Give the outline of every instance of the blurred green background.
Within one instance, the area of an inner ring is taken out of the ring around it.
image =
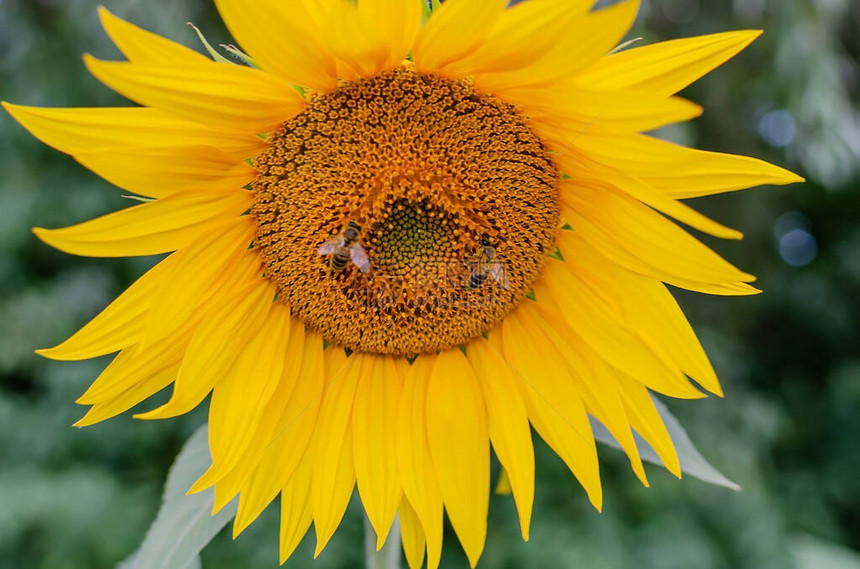
[[[738,494],[688,478],[680,481],[650,466],[651,489],[641,487],[618,452],[601,448],[606,508],[598,515],[561,462],[538,443],[538,482],[531,543],[521,543],[511,498],[492,497],[490,531],[481,568],[544,567],[698,569],[751,568],[860,568],[860,305],[860,157],[860,2],[853,0],[645,0],[632,37],[642,36],[646,42],[742,28],[764,28],[767,32],[750,49],[683,93],[707,109],[702,119],[664,131],[666,137],[702,148],[760,156],[808,177],[806,184],[696,200],[693,205],[747,234],[743,243],[707,242],[745,270],[758,274],[763,295],[741,299],[678,294],[724,382],[726,399],[668,403],[706,457],[745,488]],[[109,569],[137,547],[157,509],[164,475],[184,440],[205,418],[205,409],[170,421],[137,422],[128,414],[82,431],[69,426],[84,413],[74,402],[106,362],[57,363],[38,358],[32,350],[63,340],[152,264],[153,259],[105,260],[73,258],[46,247],[29,232],[31,226],[62,227],[129,205],[116,190],[68,158],[38,143],[4,113],[0,115],[0,569]],[[127,104],[85,72],[79,54],[119,57],[100,29],[94,0],[0,0],[0,100],[58,107]],[[230,41],[209,0],[103,0],[111,11],[170,38],[196,46],[188,20],[202,27],[213,44]],[[277,568],[277,511],[272,507],[236,542],[224,530],[203,553],[204,568]],[[353,502],[339,532],[314,567],[353,567],[361,565],[362,516]],[[449,527],[442,567],[468,566]],[[311,566],[313,538],[309,538],[285,566]]]

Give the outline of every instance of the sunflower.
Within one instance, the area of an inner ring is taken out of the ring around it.
[[[429,16],[419,0],[215,1],[238,45],[231,61],[210,50],[211,58],[99,10],[104,28],[128,61],[108,62],[85,56],[86,66],[98,79],[140,107],[59,109],[3,105],[30,132],[144,203],[64,229],[34,229],[43,242],[71,254],[104,257],[168,254],[69,340],[38,353],[57,360],[76,360],[118,353],[78,402],[90,408],[77,425],[90,425],[125,411],[172,384],[170,401],[136,418],[161,419],[185,414],[209,397],[211,466],[191,490],[214,487],[217,510],[239,495],[236,535],[281,495],[281,560],[286,560],[313,522],[319,554],[338,526],[355,486],[381,546],[398,514],[405,553],[412,568],[439,566],[445,511],[473,567],[485,546],[492,448],[510,483],[524,539],[528,539],[535,478],[531,428],[563,459],[598,510],[603,499],[589,414],[605,425],[627,453],[634,473],[648,484],[632,433],[648,440],[670,472],[681,475],[673,445],[650,398],[650,392],[691,399],[722,391],[705,353],[666,285],[718,295],[754,295],[753,277],[726,262],[669,218],[713,236],[738,240],[742,235],[701,215],[678,200],[757,186],[798,182],[799,176],[756,159],[680,147],[644,133],[699,116],[702,108],[674,94],[745,48],[760,32],[738,31],[615,50],[634,20],[640,3],[630,0],[594,12],[587,0],[529,0],[508,8],[506,0],[447,0]]]

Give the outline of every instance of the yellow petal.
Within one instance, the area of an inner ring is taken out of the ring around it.
[[[4,108],[33,135],[46,144],[64,153],[73,154],[131,147],[187,146],[191,147],[206,146],[216,148],[239,160],[253,156],[266,147],[266,142],[254,134],[225,133],[201,124],[182,119],[156,109],[139,107],[99,108],[47,108],[22,106],[2,103]]]
[[[169,276],[161,280],[160,285],[150,296],[151,307],[147,312],[143,322],[142,347],[180,325],[192,311],[218,289],[228,290],[235,286],[241,286],[260,277],[260,259],[257,253],[248,249],[256,228],[251,216],[243,216],[234,220],[225,221],[187,247],[179,250],[170,256],[174,259]]]
[[[216,0],[215,4],[229,30],[236,40],[261,68],[277,76],[286,82],[318,90],[330,90],[337,86],[337,78],[333,58],[319,29],[315,26],[304,1],[258,0],[251,2],[243,0]]]
[[[339,524],[355,482],[354,456],[352,448],[352,435],[349,427],[352,416],[355,392],[361,377],[370,372],[375,356],[356,353],[349,358],[350,364],[337,376],[330,379],[327,383],[314,436],[315,441],[314,478],[311,497],[314,514],[314,524],[317,537],[315,556],[321,552]]]
[[[715,153],[709,153],[702,162],[696,166],[677,170],[666,170],[663,175],[643,176],[642,180],[657,189],[676,199],[699,197],[743,189],[765,184],[776,185],[784,185],[804,182],[805,179],[789,171],[763,161],[748,157]]]
[[[196,314],[183,327],[145,351],[139,351],[135,345],[123,350],[117,356],[88,389],[76,402],[80,404],[89,404],[93,406],[84,418],[78,422],[75,426],[86,426],[124,412],[165,387],[175,380],[184,353],[202,317]]]
[[[114,397],[93,404],[84,417],[75,423],[75,427],[89,426],[115,416],[126,411],[169,385],[175,378],[180,366],[174,365],[153,373],[144,379],[137,378],[134,384]]]
[[[620,317],[623,323],[619,325],[635,334],[652,349],[655,354],[671,367],[690,376],[706,389],[718,395],[722,394],[718,379],[692,328],[672,295],[661,282],[626,270],[602,257],[575,235],[566,232],[563,236],[565,253],[575,260],[575,267],[569,262],[565,266],[595,294],[603,292],[598,305],[609,307]],[[608,291],[614,291],[612,298],[605,298]],[[548,267],[556,267],[554,262]]]
[[[361,0],[358,4],[358,13],[365,22],[371,22],[383,44],[387,49],[387,58],[383,63],[380,70],[393,68],[400,64],[410,51],[421,24],[421,0]]]
[[[263,456],[251,475],[242,487],[239,503],[239,509],[233,524],[233,538],[237,536],[257,518],[288,482],[300,464],[305,461],[313,462],[315,456],[309,447],[317,417],[319,390],[316,394],[317,400],[309,400],[306,390],[302,389],[297,391],[282,415],[274,437],[262,452]],[[320,378],[323,374],[322,365],[322,345],[315,340],[320,339],[314,335],[315,345],[310,349],[317,354],[310,353],[304,362],[304,369]],[[304,382],[318,388],[321,382],[302,378]],[[294,405],[299,402],[306,404],[304,408],[296,410]],[[293,422],[282,424],[282,420],[290,416]],[[237,468],[248,467],[248,464],[240,463]]]
[[[232,499],[239,490],[239,485],[253,474],[268,453],[278,453],[275,440],[285,433],[279,433],[277,426],[295,390],[298,373],[305,371],[305,385],[322,385],[321,370],[308,367],[321,347],[306,345],[306,338],[300,321],[290,316],[288,324],[281,324],[284,336],[279,338],[279,348],[281,352],[281,367],[277,369],[274,385],[261,386],[267,391],[272,390],[261,407],[257,407],[250,435],[231,441],[236,448],[229,455],[218,451],[209,443],[214,461],[207,472],[196,481],[190,492],[198,492],[211,486],[235,470],[240,471],[245,475],[235,478],[235,492],[228,498]],[[232,420],[226,416],[230,402],[228,391],[222,388],[227,387],[230,379],[226,379],[213,390],[213,400],[210,406],[210,417],[216,408],[215,398],[222,400],[218,407],[226,415],[221,420]],[[273,306],[268,319],[281,318],[289,309],[277,301]],[[210,440],[212,435],[214,421],[210,418]],[[303,358],[303,350],[309,347],[308,358]],[[222,431],[229,437],[230,430],[225,427]],[[251,353],[250,343],[244,353]],[[317,409],[308,411],[314,416]],[[242,377],[235,373],[236,380]],[[231,371],[238,369],[235,364]],[[265,326],[260,335],[264,335]],[[297,451],[304,451],[304,446]],[[293,444],[294,448],[301,445]],[[281,428],[288,427],[286,423]],[[223,487],[218,490],[223,492]]]
[[[476,565],[485,545],[490,484],[488,431],[486,404],[476,377],[464,355],[457,348],[441,352],[431,372],[427,389],[426,416],[427,440],[448,516],[472,566]]]
[[[77,161],[109,182],[128,191],[148,197],[159,198],[179,191],[205,188],[211,191],[226,190],[239,190],[253,181],[256,172],[249,164],[217,149],[205,146],[183,147],[168,146],[164,147],[130,147],[126,149],[112,149],[78,153],[73,156]]]
[[[728,60],[746,47],[762,33],[758,29],[728,32],[668,41],[621,51],[602,59],[577,78],[579,83],[607,89],[619,89],[632,88],[661,95],[674,94]]]
[[[426,542],[423,529],[420,520],[406,497],[403,495],[400,507],[398,511],[398,515],[401,526],[401,535],[402,543],[406,558],[410,569],[421,569],[424,559]]]
[[[289,477],[292,466],[307,452],[318,417],[321,396],[326,385],[325,378],[330,368],[339,369],[327,362],[323,368],[322,338],[316,333],[304,333],[302,323],[294,318],[291,323],[291,333],[285,348],[285,365],[278,385],[261,416],[258,427],[239,460],[235,464],[225,463],[214,464],[194,486],[195,492],[216,483],[214,508],[218,511],[240,492],[244,492],[242,507],[246,512],[265,507]],[[234,526],[237,532],[241,526]]]
[[[432,73],[443,69],[446,64],[466,56],[478,48],[490,33],[496,21],[504,10],[506,5],[506,0],[447,0],[433,14],[418,34],[413,51],[413,57],[418,73]]]
[[[545,265],[543,277],[536,287],[539,293],[538,299],[557,306],[557,314],[552,316],[553,310],[547,306],[546,317],[566,323],[577,336],[608,363],[652,388],[675,397],[688,398],[699,398],[703,396],[686,378],[679,370],[670,368],[644,342],[625,326],[624,322],[613,307],[608,305],[584,282],[565,269],[563,262],[552,260]]]
[[[494,493],[498,495],[505,495],[503,496],[511,495],[513,491],[507,471],[502,467],[500,470],[494,490]]]
[[[316,530],[317,542],[314,557],[318,557],[325,547],[342,519],[355,487],[355,475],[352,460],[353,451],[352,446],[352,433],[347,431],[343,439],[340,457],[335,466],[331,483],[330,493],[322,504],[323,510],[314,510],[314,525]],[[318,478],[315,478],[312,487],[311,501],[317,495],[312,491]]]
[[[233,364],[213,390],[209,408],[209,445],[213,463],[236,464],[256,431],[265,408],[273,394],[283,374],[286,352],[284,348],[288,343],[290,334],[290,310],[281,303],[275,303],[257,334],[241,351]]]
[[[479,83],[481,74],[516,70],[533,63],[549,51],[569,26],[573,25],[593,5],[593,0],[530,0],[515,5],[502,12],[488,37],[472,52],[445,65],[439,72],[448,75],[458,76],[479,75],[476,79]]]
[[[122,350],[76,402],[80,404],[95,404],[104,403],[120,396],[123,392],[132,388],[144,378],[152,376],[165,369],[179,365],[193,335],[209,308],[205,306],[195,311],[180,327],[156,341],[146,350],[139,349],[139,343]]]
[[[521,381],[500,355],[482,338],[467,345],[467,356],[480,383],[486,401],[490,439],[512,489],[518,510],[523,539],[528,541],[531,514],[534,498],[535,470],[531,434]]]
[[[395,423],[396,425],[397,409],[403,379],[399,374],[391,357],[377,356],[371,368],[361,377],[356,391],[352,419],[355,470],[358,489],[368,517],[377,534],[377,550],[382,547],[401,501],[402,491],[397,468]]]
[[[237,65],[226,65],[208,61],[192,65],[143,64],[99,61],[88,55],[83,58],[91,74],[121,94],[143,105],[157,108],[192,121],[231,131],[248,134],[272,132],[283,122],[302,110],[306,102],[298,92],[272,76],[260,70]]]
[[[681,478],[681,469],[674,445],[646,388],[633,379],[621,374],[619,378],[622,387],[621,392],[633,428],[649,443],[668,470],[677,477]]]
[[[171,195],[165,198],[135,206],[77,225],[61,229],[49,230],[35,227],[34,233],[42,240],[53,247],[71,254],[99,257],[112,257],[153,255],[175,250],[186,246],[210,229],[210,221],[224,218],[237,217],[253,205],[253,195],[246,191],[222,193],[185,192]]]
[[[339,1],[332,3],[326,33],[329,45],[341,64],[349,68],[349,72],[339,75],[344,78],[352,79],[356,77],[373,77],[384,69],[389,58],[389,50],[382,37],[378,34],[372,21],[366,18],[357,5],[351,2]]]
[[[601,422],[617,440],[628,456],[634,473],[647,486],[647,479],[620,395],[618,386],[617,374],[610,364],[590,348],[575,331],[582,328],[570,326],[559,317],[559,309],[548,302],[531,302],[520,305],[518,315],[530,327],[539,327],[569,366],[571,371],[571,377],[574,381],[589,414]],[[612,361],[625,359],[626,353],[622,350],[615,354]],[[583,322],[577,324],[587,330],[588,325]]]
[[[802,182],[803,178],[786,170],[755,158],[700,150],[681,146],[642,134],[607,136],[587,131],[573,143],[577,150],[604,164],[611,164],[675,199],[696,197],[738,190],[765,184],[781,185]]]
[[[205,56],[187,47],[140,28],[115,16],[101,5],[98,9],[102,25],[107,33],[118,48],[128,60],[140,63],[154,63],[173,64],[187,61],[193,63],[208,61]]]
[[[515,311],[506,317],[501,328],[501,341],[504,350],[501,354],[522,382],[530,420],[540,435],[568,466],[585,490],[594,506],[600,510],[602,503],[602,491],[599,476],[596,448],[591,429],[580,395],[576,390],[566,363],[554,352],[548,348],[548,340],[540,329],[528,329]],[[491,333],[491,346],[495,339]]]
[[[261,325],[272,306],[273,292],[270,282],[262,280],[240,289],[204,318],[191,340],[175,383],[172,397],[166,404],[152,411],[135,416],[144,419],[157,419],[177,416],[188,412],[198,405],[209,393]]]
[[[311,450],[306,452],[295,471],[281,491],[281,511],[280,534],[280,563],[283,564],[291,555],[309,529],[313,517],[313,513],[310,505],[310,494],[313,475],[312,467],[313,459],[313,454]]]
[[[427,406],[426,402],[428,381],[437,357],[430,355],[422,355],[417,358],[409,368],[407,377],[404,383],[398,407],[397,424],[397,457],[401,481],[405,495],[409,500],[420,521],[426,538],[428,555],[428,569],[435,569],[440,563],[443,533],[443,502],[427,443],[426,426]]]
[[[58,360],[83,360],[115,352],[138,342],[142,332],[142,316],[152,303],[152,295],[162,284],[164,278],[170,273],[174,259],[169,257],[159,263],[142,276],[93,319],[70,338],[53,348],[37,350],[37,353],[45,357]]]
[[[630,289],[634,294],[624,295],[623,300],[626,318],[632,327],[641,331],[641,337],[655,348],[660,350],[675,361],[677,366],[700,384],[704,388],[717,395],[722,396],[722,390],[716,375],[692,328],[672,295],[663,284],[649,279],[637,278]]]
[[[562,213],[580,237],[606,256],[629,269],[680,287],[707,293],[734,295],[753,294],[759,291],[745,283],[753,281],[754,277],[740,271],[675,224],[634,199],[588,185],[571,185],[563,191]]]
[[[505,98],[520,105],[530,118],[529,124],[549,142],[557,140],[555,149],[563,156],[575,156],[567,151],[572,143],[585,133],[594,134],[635,132],[651,130],[698,117],[702,112],[702,107],[680,97],[658,97],[640,93],[619,91],[601,91],[584,88],[554,88],[541,87],[518,90],[509,90],[504,93]],[[566,173],[573,173],[572,169]]]
[[[549,52],[532,64],[515,71],[489,74],[480,78],[479,83],[481,90],[502,96],[507,89],[550,84],[561,79],[572,77],[610,51],[624,37],[634,20],[639,8],[639,0],[627,0],[604,9],[592,12],[570,23]]]
[[[613,192],[621,191],[661,212],[703,232],[726,239],[742,239],[742,233],[717,223],[682,203],[650,187],[640,180],[614,167],[592,161],[583,156],[574,158],[575,154],[570,153],[557,159],[560,168],[567,172],[574,172],[572,184],[564,187],[587,185],[599,188],[604,191]],[[580,175],[578,172],[585,169],[591,172]],[[597,177],[590,177],[593,173]]]

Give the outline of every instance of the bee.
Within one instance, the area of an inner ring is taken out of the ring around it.
[[[340,235],[324,243],[318,250],[320,256],[331,255],[330,264],[331,270],[340,271],[344,270],[350,261],[358,267],[365,274],[370,272],[370,262],[364,249],[358,242],[361,230],[361,226],[356,221],[349,221],[346,227]]]
[[[486,236],[482,238],[476,268],[470,275],[465,284],[466,290],[473,291],[481,287],[486,281],[490,275],[499,283],[502,288],[507,289],[509,285],[508,279],[503,265],[497,260],[496,253],[488,238]]]

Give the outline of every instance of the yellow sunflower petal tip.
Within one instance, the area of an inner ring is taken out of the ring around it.
[[[322,552],[323,552],[325,548],[325,544],[324,543],[322,544],[318,542],[315,548],[313,556],[314,559],[317,559]]]
[[[0,102],[2,106],[16,122],[38,139],[45,143],[43,121],[43,108],[14,104],[6,102]]]
[[[95,407],[91,407],[84,416],[72,425],[77,428],[81,428],[93,425],[101,421],[93,415],[95,415],[94,411]]]
[[[741,47],[734,48],[741,52],[744,49],[757,39],[764,33],[764,29],[749,28],[751,29],[734,30],[716,33],[700,36],[703,40],[708,39],[714,41],[734,44]]]
[[[164,406],[162,406],[147,412],[139,413],[133,415],[133,418],[140,420],[155,420],[163,418],[167,418],[162,415]]]
[[[117,37],[121,36],[123,31],[134,26],[128,22],[117,16],[101,4],[98,8],[98,14],[101,25],[107,35],[117,44]]]
[[[786,185],[798,183],[806,183],[807,179],[793,172],[784,169],[785,174],[784,178],[777,183],[780,185]]]
[[[47,229],[42,227],[33,227],[31,229],[32,233],[42,241],[49,245],[53,245],[50,241],[50,235],[52,230]]]
[[[186,495],[192,495],[206,490],[213,485],[208,483],[201,477],[187,490]]]
[[[242,519],[241,517],[237,516],[232,527],[232,539],[237,539],[246,528],[252,523],[253,519]]]
[[[511,495],[513,490],[508,476],[506,471],[502,470],[499,475],[497,481],[494,491],[497,495]]]
[[[66,342],[63,342],[55,346],[48,348],[41,348],[33,351],[37,354],[48,359],[59,361],[74,361],[80,359],[87,359],[85,358],[77,358],[75,354],[71,353],[66,349]]]

